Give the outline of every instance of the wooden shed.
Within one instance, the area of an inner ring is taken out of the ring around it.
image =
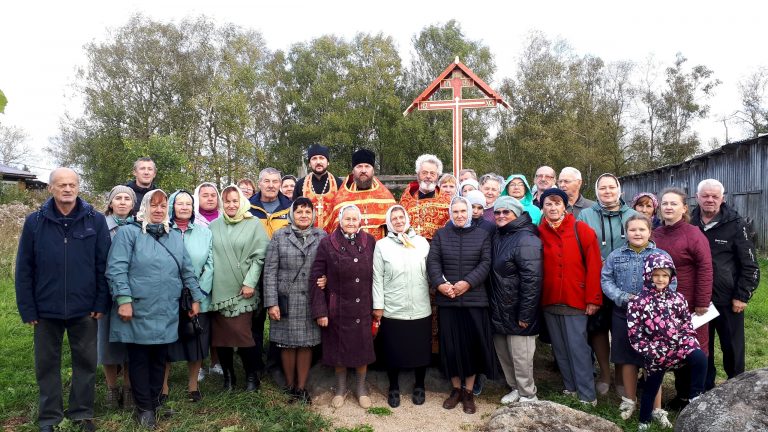
[[[45,183],[38,181],[36,175],[30,172],[18,169],[5,165],[0,164],[0,174],[2,177],[2,186],[14,186],[21,190],[30,189],[40,189],[42,184],[43,189],[45,187]]]
[[[653,170],[621,177],[623,196],[628,203],[637,192],[651,192],[658,195],[661,190],[669,186],[679,187],[686,191],[690,208],[696,206],[695,196],[698,183],[702,180],[712,178],[719,180],[725,187],[725,200],[744,217],[752,221],[752,227],[756,234],[756,246],[764,252],[766,245],[766,232],[768,228],[768,200],[764,194],[768,193],[768,176],[765,172],[768,167],[768,135],[726,144],[714,150],[692,158],[679,164],[664,166]]]

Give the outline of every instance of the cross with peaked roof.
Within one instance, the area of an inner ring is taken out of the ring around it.
[[[453,117],[453,173],[458,179],[458,174],[462,167],[462,148],[463,142],[462,131],[463,109],[494,108],[499,104],[507,108],[511,108],[497,92],[492,89],[482,80],[474,74],[472,70],[462,63],[457,56],[454,62],[445,69],[409,106],[403,113],[404,117],[415,109],[422,110],[451,110]],[[462,91],[463,87],[476,87],[487,97],[479,99],[462,99]],[[452,100],[429,100],[438,90],[452,88]]]

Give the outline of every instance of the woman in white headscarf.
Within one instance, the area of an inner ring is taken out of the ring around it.
[[[356,392],[359,405],[367,409],[372,405],[365,382],[367,366],[375,360],[372,336],[372,295],[373,255],[376,242],[373,236],[361,230],[361,211],[356,205],[346,205],[339,211],[339,225],[331,234],[321,240],[309,278],[312,316],[321,328],[322,350],[322,363],[335,368],[337,382],[335,394],[330,404],[336,409],[345,404],[347,368],[356,368]],[[325,288],[318,286],[316,282],[322,275],[327,277]]]
[[[386,212],[387,236],[377,242],[374,253],[373,270],[373,298],[374,318],[381,321],[379,333],[383,353],[385,354],[389,380],[388,404],[394,408],[400,405],[399,374],[400,369],[415,369],[415,381],[412,397],[413,404],[420,405],[425,402],[425,388],[424,384],[426,369],[431,357],[431,326],[432,322],[428,280],[426,270],[426,257],[429,251],[429,243],[411,228],[408,213],[402,205],[394,205]]]
[[[194,301],[188,316],[195,316],[199,311],[199,302],[205,298],[205,294],[200,288],[193,265],[180,233],[169,228],[168,201],[166,194],[158,188],[145,194],[136,218],[137,222],[123,226],[117,233],[111,245],[106,273],[113,299],[119,305],[111,314],[110,342],[125,342],[128,353],[132,396],[137,409],[137,420],[143,427],[155,428],[155,419],[164,376],[168,345],[178,339],[179,303],[183,287],[189,288]]]
[[[449,397],[443,404],[444,409],[454,409],[461,401],[464,413],[471,414],[477,412],[472,391],[476,375],[481,373],[493,379],[496,369],[486,284],[491,264],[491,234],[471,222],[471,204],[465,197],[455,197],[450,206],[451,222],[437,232],[433,238],[427,259],[427,269],[431,289],[437,290],[436,299],[438,314],[441,361],[453,388]],[[466,384],[465,390],[460,387],[463,380]]]

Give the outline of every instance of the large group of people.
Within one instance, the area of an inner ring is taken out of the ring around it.
[[[192,193],[180,189],[169,195],[154,184],[157,168],[149,157],[135,161],[134,180],[111,189],[103,214],[79,197],[79,176],[67,167],[50,173],[50,199],[26,219],[19,242],[16,272],[17,302],[22,321],[34,327],[35,371],[40,391],[39,422],[41,431],[51,431],[64,417],[60,371],[63,333],[67,331],[72,351],[72,387],[67,415],[84,430],[95,430],[93,415],[97,363],[104,366],[107,406],[133,408],[140,426],[154,430],[168,395],[168,372],[172,362],[187,362],[189,402],[203,400],[198,383],[205,375],[204,361],[210,356],[211,370],[221,370],[223,390],[258,391],[265,362],[264,326],[268,319],[272,361],[280,364],[290,402],[313,403],[308,383],[314,350],[321,352],[320,362],[334,370],[336,381],[330,405],[339,409],[351,393],[363,409],[371,406],[366,370],[377,359],[384,365],[389,379],[388,406],[401,406],[400,373],[412,369],[415,377],[410,399],[414,405],[425,404],[427,367],[437,361],[452,389],[441,406],[474,414],[482,380],[501,374],[509,388],[500,403],[538,401],[533,365],[538,336],[549,344],[563,383],[563,393],[591,406],[614,385],[621,399],[618,411],[627,420],[638,410],[641,430],[653,422],[672,427],[661,404],[661,382],[666,371],[674,370],[676,394],[669,404],[678,410],[715,385],[714,334],[719,334],[725,372],[730,379],[744,371],[744,311],[759,281],[759,269],[744,219],[724,201],[725,189],[717,179],[704,179],[696,190],[697,207],[690,213],[685,190],[674,188],[637,194],[630,203],[624,201],[619,178],[609,172],[597,177],[594,202],[583,197],[581,173],[575,168],[538,167],[531,186],[524,174],[479,176],[471,168],[447,175],[439,158],[425,153],[415,161],[415,176],[398,201],[375,174],[375,153],[362,148],[353,154],[350,174],[342,178],[329,173],[330,150],[316,143],[307,149],[308,174],[300,179],[271,168],[262,169],[256,182],[245,178],[220,190],[215,182],[201,182]],[[720,316],[694,328],[691,317],[706,313],[712,301]],[[237,386],[234,352],[242,359],[245,386]],[[638,403],[639,370],[645,370],[642,396]],[[348,392],[348,369],[355,370],[352,388]]]

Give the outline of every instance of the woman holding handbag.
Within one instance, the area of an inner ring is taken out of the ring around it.
[[[183,287],[188,287],[194,300],[189,316],[195,316],[199,310],[199,303],[205,296],[198,283],[190,257],[185,248],[181,235],[169,228],[167,195],[161,190],[157,189],[146,193],[136,217],[137,223],[127,225],[120,229],[114,239],[110,250],[106,274],[114,301],[119,305],[116,312],[111,314],[110,342],[124,342],[128,351],[131,387],[139,424],[152,430],[156,425],[156,412],[163,383],[168,346],[178,339],[179,303]]]
[[[311,405],[311,398],[306,386],[312,359],[312,348],[320,343],[320,328],[311,316],[308,279],[321,240],[326,237],[326,233],[321,229],[314,227],[316,215],[312,201],[305,197],[299,197],[292,205],[289,215],[290,225],[275,232],[268,246],[264,268],[264,298],[270,321],[270,340],[280,348],[282,365],[286,381],[286,388],[292,398]]]

